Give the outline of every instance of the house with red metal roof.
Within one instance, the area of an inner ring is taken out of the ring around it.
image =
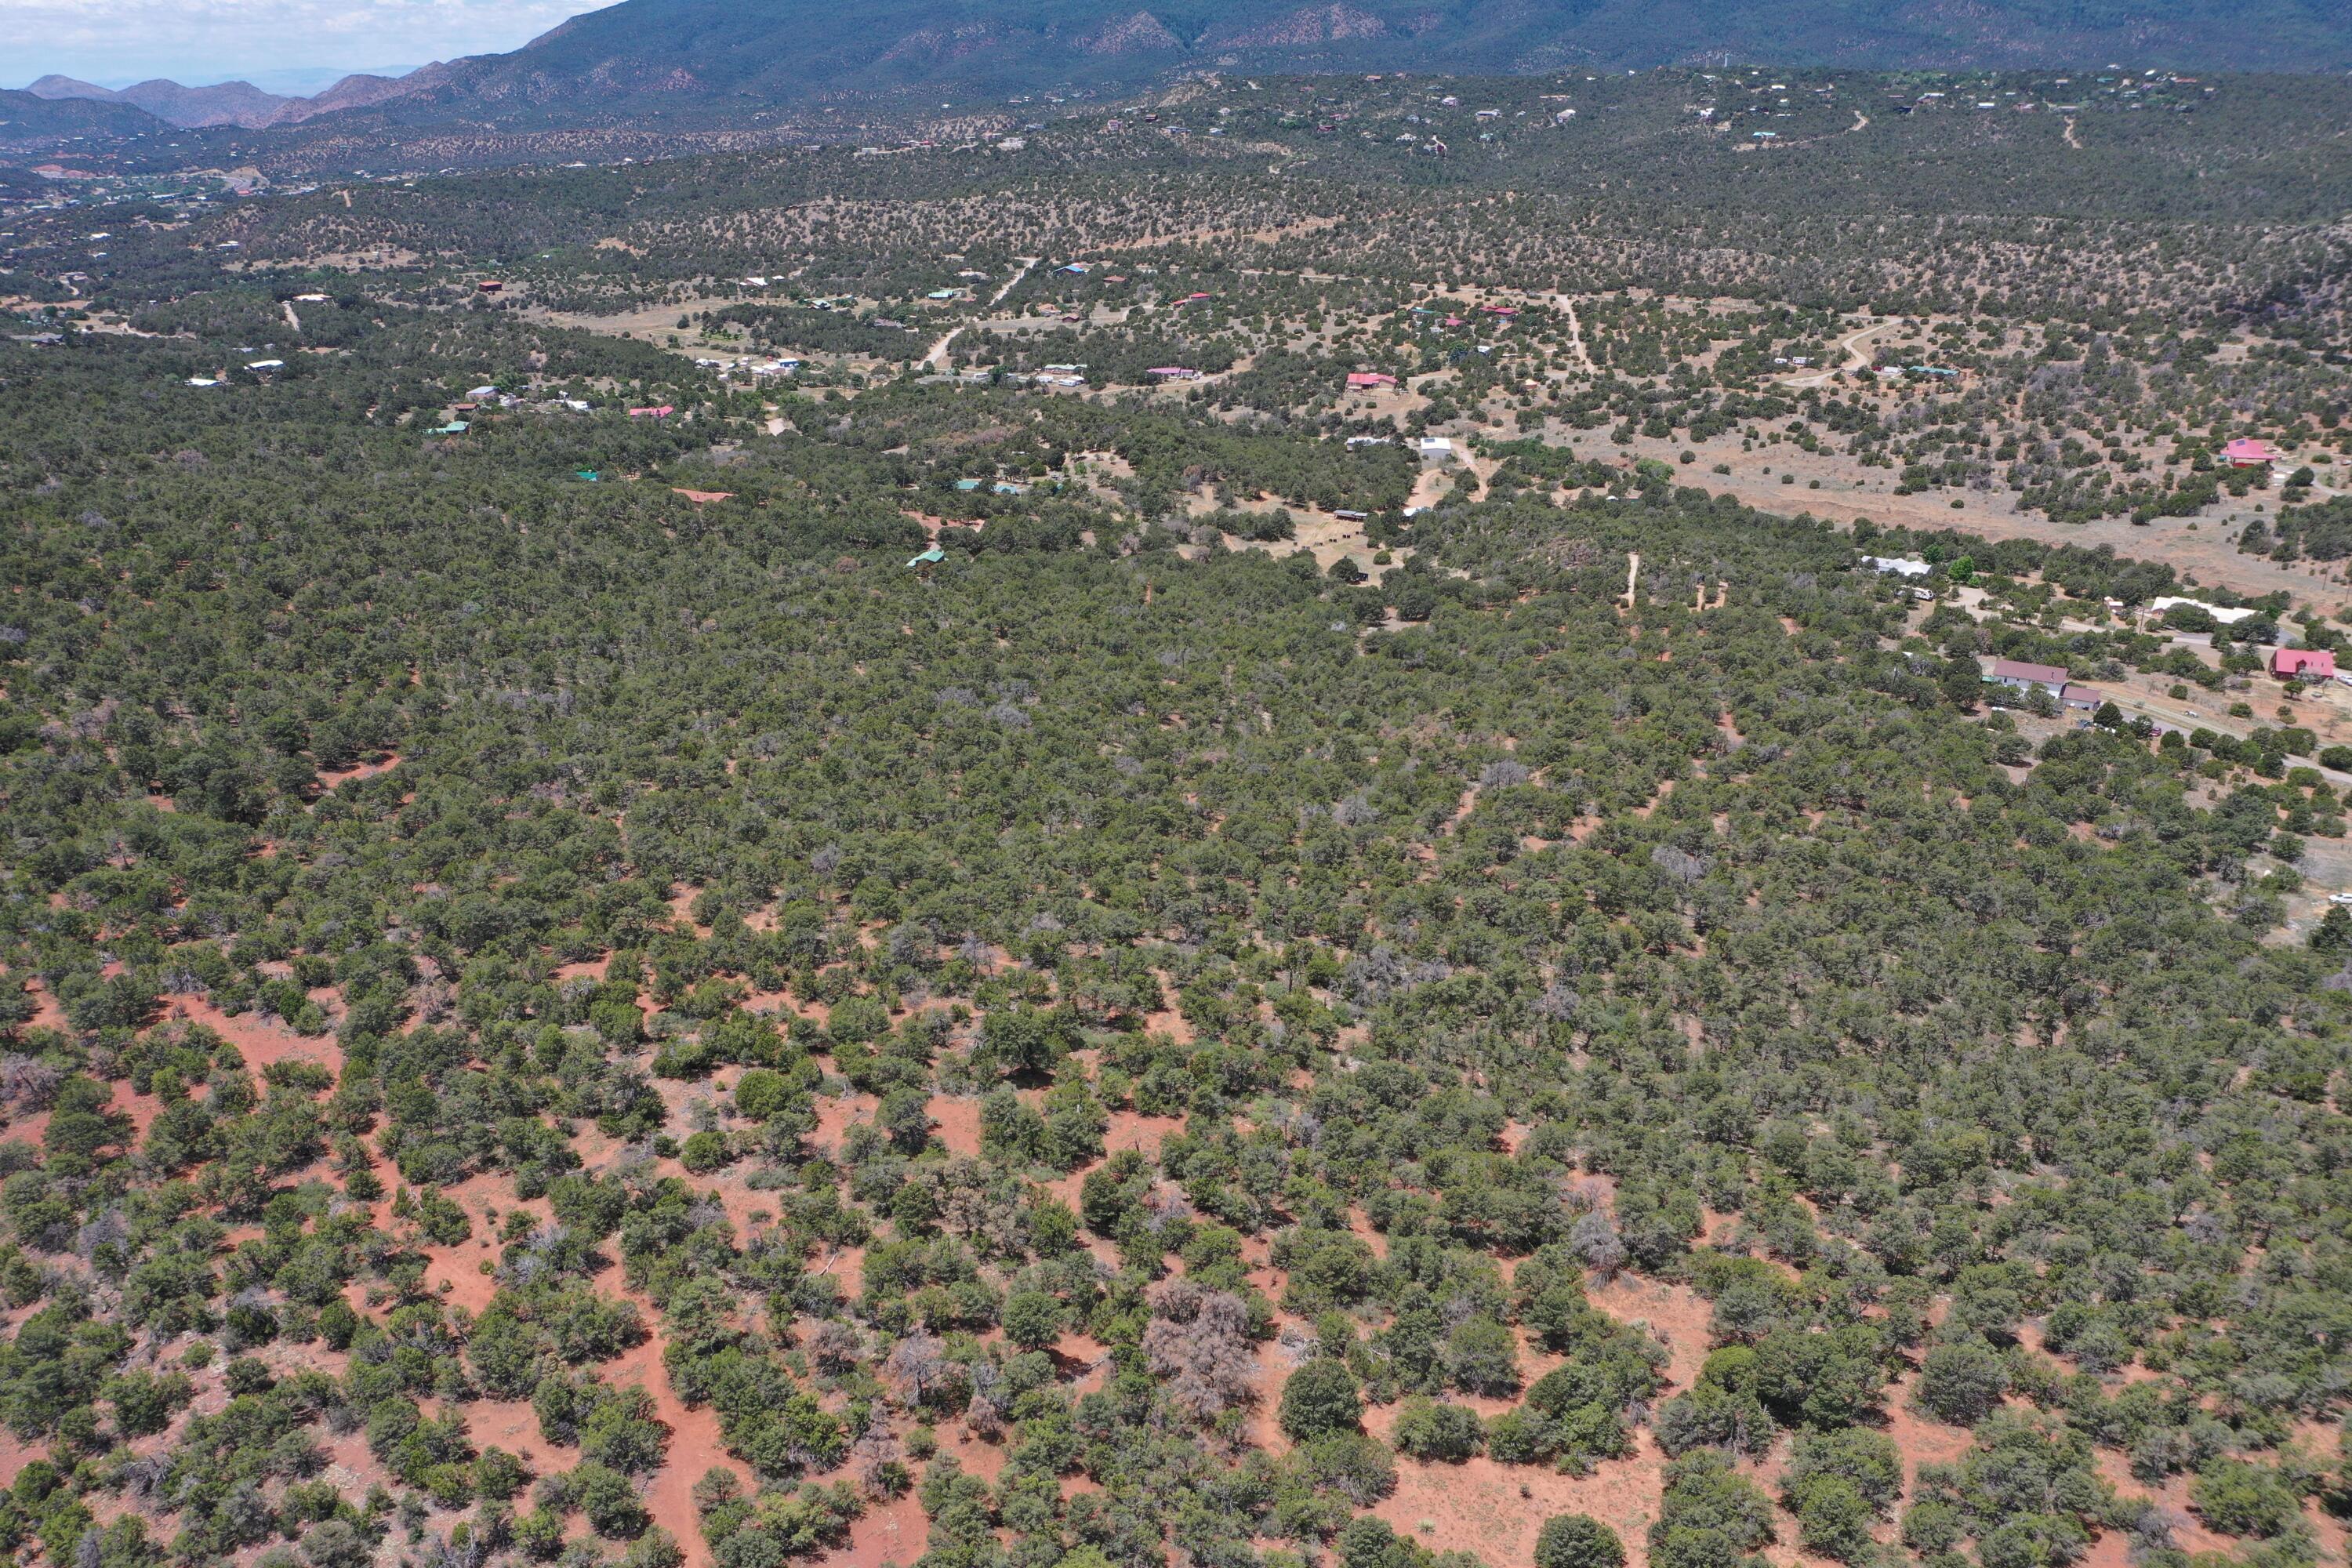
[[[2224,447],[2222,456],[2231,466],[2240,468],[2259,467],[2280,461],[2281,455],[2267,442],[2256,438],[2242,437],[2230,441]]]
[[[2335,676],[2336,669],[2334,653],[2326,649],[2294,647],[2279,647],[2273,651],[2270,667],[2272,675],[2280,679],[2327,679]]]
[[[1398,384],[1396,376],[1383,373],[1349,373],[1347,378],[1347,386],[1350,389],[1371,389],[1393,387]]]

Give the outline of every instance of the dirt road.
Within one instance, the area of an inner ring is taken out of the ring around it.
[[[1555,293],[1549,298],[1562,310],[1568,323],[1570,347],[1578,367],[1589,374],[1593,374],[1595,367],[1582,336],[1580,323],[1572,300],[1569,295]]]
[[[1744,505],[1786,517],[1803,512],[1843,526],[1866,516],[1881,525],[1896,524],[1925,530],[1950,529],[1989,539],[2030,538],[2048,544],[2068,544],[2088,549],[2108,544],[2120,556],[2169,564],[2195,584],[2223,587],[2254,598],[2284,590],[2296,601],[2331,610],[2352,596],[2342,584],[2327,583],[2311,573],[2237,551],[2210,519],[2200,531],[2190,532],[2179,520],[2160,520],[2148,526],[2134,526],[2122,518],[2084,523],[2059,523],[2041,515],[2011,511],[1979,500],[1955,512],[1939,495],[1899,497],[1885,492],[1817,490],[1780,485],[1776,479],[1737,473],[1729,476],[1708,474],[1689,480],[1710,491],[1731,494]]]
[[[1873,336],[1892,329],[1900,323],[1891,320],[1865,326],[1840,340],[1838,346],[1848,357],[1848,363],[1843,367],[1831,367],[1790,376],[1781,384],[1790,388],[1822,385],[1831,381],[1840,368],[1868,370],[1872,363],[1870,356],[1863,352],[1861,345]]]
[[[936,341],[927,352],[921,363],[924,369],[935,371],[944,368],[947,355],[954,341],[971,323],[964,322],[951,329]],[[1017,271],[989,299],[988,307],[992,309],[1000,304],[1042,258],[1024,258]]]

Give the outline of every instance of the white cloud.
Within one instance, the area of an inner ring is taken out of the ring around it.
[[[190,85],[305,68],[363,68],[387,61],[422,61],[511,50],[572,15],[599,8],[613,0],[0,0],[0,37],[9,40],[7,74],[0,83],[16,87],[54,71],[112,87],[163,75]]]

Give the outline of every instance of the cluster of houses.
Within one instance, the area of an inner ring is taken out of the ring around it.
[[[269,382],[277,373],[284,370],[286,362],[281,359],[271,358],[245,363],[244,369],[257,380],[265,383]],[[215,376],[197,375],[186,378],[186,384],[192,387],[206,388],[227,384],[230,373],[225,367]],[[20,339],[19,341],[42,341],[37,339]],[[63,341],[60,336],[54,341]]]
[[[1994,658],[1982,677],[1986,683],[2025,693],[2038,689],[2047,692],[2065,709],[2092,712],[2108,699],[2097,689],[2071,679],[2065,668],[2014,659]],[[2352,679],[2338,675],[2333,651],[2316,648],[2282,647],[2273,649],[2268,665],[2271,675],[2282,680],[2320,681],[2332,679],[2352,685]]]
[[[779,357],[766,362],[731,361],[711,356],[695,357],[692,362],[697,368],[716,371],[723,380],[740,372],[756,380],[793,375],[801,370],[803,362],[796,357]]]

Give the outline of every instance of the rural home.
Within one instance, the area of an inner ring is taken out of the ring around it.
[[[2037,687],[2047,691],[2053,697],[2063,698],[2067,685],[2068,672],[2063,668],[1997,658],[1984,679],[1989,682],[2021,691],[2030,690]]]
[[[1394,375],[1383,373],[1370,373],[1360,372],[1349,374],[1346,385],[1351,390],[1385,388],[1397,386],[1397,379]]]
[[[2271,673],[2281,679],[2326,679],[2336,674],[2334,653],[2326,649],[2281,647],[2273,650],[2271,660]]]
[[[2267,442],[2256,438],[2242,437],[2230,441],[2224,447],[2222,457],[2231,467],[2240,468],[2260,467],[2278,462],[2281,455]]]

